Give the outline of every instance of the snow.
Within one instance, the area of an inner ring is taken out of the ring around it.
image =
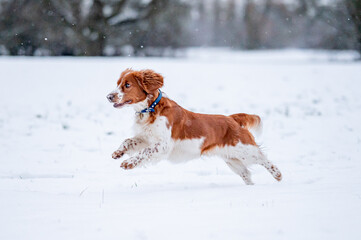
[[[193,50],[183,58],[52,58],[0,57],[0,64],[0,239],[303,239],[360,239],[361,205],[361,63],[352,61],[355,56],[351,51],[337,53],[289,50],[232,53],[222,50]],[[263,120],[263,133],[258,139],[267,155],[283,172],[283,180],[278,184],[264,168],[256,166],[252,167],[254,186],[246,186],[240,177],[234,174],[220,158],[206,158],[175,165],[165,161],[150,167],[126,171],[119,168],[121,161],[112,160],[111,155],[125,138],[132,135],[131,129],[133,113],[131,109],[116,110],[105,97],[115,86],[121,71],[129,67],[136,69],[152,68],[165,76],[164,92],[184,107],[197,112],[229,114],[240,112],[259,114]]]

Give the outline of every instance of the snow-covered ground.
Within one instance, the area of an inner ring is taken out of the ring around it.
[[[189,53],[187,58],[170,59],[148,58],[20,58],[0,57],[0,239],[232,239],[361,239],[361,63],[351,61],[355,54],[301,51],[268,51],[241,53],[202,50]],[[131,136],[132,118],[134,114],[131,109],[115,110],[105,97],[115,86],[120,72],[129,67],[136,69],[152,68],[165,76],[164,92],[184,107],[197,112],[229,114],[240,112],[259,114],[263,118],[264,132],[258,139],[268,156],[282,170],[283,182],[276,182],[266,170],[255,165],[252,170],[255,186],[246,186],[239,176],[232,173],[220,158],[200,159],[183,164],[174,165],[165,161],[150,167],[126,171],[119,168],[120,162],[112,159],[111,154],[125,138]]]

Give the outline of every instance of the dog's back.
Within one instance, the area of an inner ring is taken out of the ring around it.
[[[152,161],[160,160],[165,158],[171,160],[176,159],[182,161],[204,155],[221,157],[233,171],[242,177],[246,184],[253,184],[247,166],[251,164],[258,164],[264,166],[276,180],[280,181],[282,177],[278,168],[269,161],[258,147],[253,136],[249,130],[260,127],[261,120],[259,116],[241,113],[228,116],[194,113],[183,108],[173,101],[166,97],[162,97],[162,93],[159,89],[163,84],[163,77],[151,70],[136,71],[127,70],[118,81],[117,88],[111,93],[107,97],[110,102],[114,103],[114,107],[119,108],[125,105],[132,105],[137,112],[136,118],[137,134],[133,139],[127,139],[113,154],[113,158],[118,158],[127,153],[139,152],[129,159],[124,161],[121,166],[125,169],[130,169],[142,164]]]

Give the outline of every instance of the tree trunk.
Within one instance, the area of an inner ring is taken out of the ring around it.
[[[89,16],[85,25],[86,26],[88,27],[91,33],[90,35],[90,39],[87,40],[87,48],[85,52],[85,55],[94,56],[102,56],[105,45],[105,40],[106,40],[105,36],[104,31],[107,25],[105,21],[105,18],[103,14],[104,3],[102,1],[98,0],[94,0],[92,6],[90,10]]]
[[[356,45],[356,49],[359,53],[361,57],[361,0],[345,0],[346,6],[348,10],[350,17],[353,23],[355,29],[357,42]]]

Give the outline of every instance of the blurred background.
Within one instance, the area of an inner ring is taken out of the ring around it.
[[[361,52],[361,0],[70,0],[0,0],[0,55],[56,56],[176,56],[182,49],[190,47],[226,47],[236,50],[294,48],[321,49],[351,49]]]

